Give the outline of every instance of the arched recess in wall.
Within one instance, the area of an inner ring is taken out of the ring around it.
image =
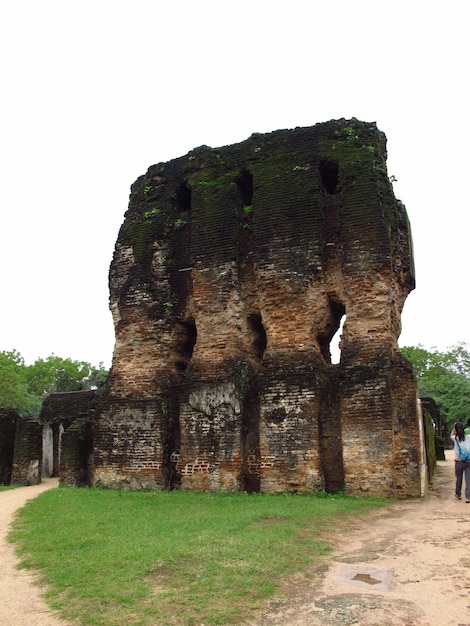
[[[339,176],[339,167],[337,162],[331,159],[324,159],[319,166],[319,172],[321,181],[324,188],[328,195],[334,195],[337,191]]]
[[[173,329],[172,342],[172,355],[171,359],[174,367],[177,372],[181,373],[185,371],[192,357],[194,347],[197,340],[197,332],[195,320],[192,318],[176,321]]]
[[[173,199],[175,208],[178,213],[191,212],[191,190],[189,186],[185,183],[181,183],[173,195]]]
[[[240,198],[242,206],[251,206],[253,197],[253,177],[252,173],[248,170],[242,169],[239,175],[235,180]]]
[[[267,345],[267,338],[265,329],[262,320],[261,313],[257,312],[255,313],[250,313],[247,317],[247,324],[251,337],[250,345],[253,357],[258,361],[261,362]]]

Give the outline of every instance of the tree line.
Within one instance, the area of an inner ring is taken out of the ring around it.
[[[451,428],[456,421],[460,421],[465,425],[470,414],[470,355],[469,346],[463,341],[443,351],[439,351],[435,348],[428,350],[421,345],[401,348],[401,352],[412,364],[418,383],[418,389],[420,397],[431,397],[436,403],[441,413]]]
[[[45,396],[50,393],[75,391],[100,388],[105,385],[108,372],[101,363],[97,368],[86,362],[59,357],[53,354],[44,359],[39,358],[31,365],[26,365],[22,356],[17,350],[0,352],[0,408],[13,409],[23,416],[38,416]]]
[[[74,391],[100,388],[105,385],[108,372],[101,363],[96,367],[87,362],[61,358],[53,354],[45,359],[39,358],[31,365],[26,365],[22,356],[17,350],[0,352],[0,407],[14,409],[21,415],[35,416],[39,415],[43,399],[48,393]],[[412,363],[417,382],[420,397],[432,397],[450,426],[456,421],[466,422],[470,414],[470,347],[465,343],[461,342],[444,351],[428,350],[421,345],[403,347],[400,352]]]

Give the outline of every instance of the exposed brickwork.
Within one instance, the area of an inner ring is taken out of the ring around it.
[[[403,303],[414,284],[411,238],[405,207],[395,199],[387,174],[385,137],[374,125],[351,120],[338,120],[315,126],[252,136],[240,144],[214,149],[203,146],[178,159],[153,166],[132,185],[129,207],[119,235],[110,271],[110,301],[116,336],[113,364],[101,415],[94,426],[92,482],[132,488],[177,486],[203,490],[304,491],[345,489],[347,493],[375,493],[393,496],[420,495],[416,386],[409,364],[402,359],[397,347]],[[345,313],[340,365],[331,365],[329,344]]]
[[[133,403],[120,399],[107,403],[100,418],[94,425],[93,435],[94,451],[94,482],[108,486],[133,489],[150,488],[162,488],[168,483],[178,481],[174,475],[176,463],[172,455],[178,447],[177,441],[168,440],[174,429],[169,429],[168,403],[163,399],[148,401],[140,399]]]
[[[53,475],[59,477],[61,484],[81,486],[91,484],[92,480],[93,448],[93,420],[101,409],[101,390],[85,390],[70,392],[49,394],[44,400],[40,415],[41,421],[51,427],[53,440],[52,449]]]
[[[19,418],[16,423],[16,427],[14,447],[14,453],[11,477],[11,484],[29,485],[28,472],[31,461],[38,461],[40,466],[42,458],[42,426],[38,421],[28,418]],[[39,468],[39,476],[41,476],[41,472]]]
[[[88,419],[78,418],[71,423],[61,434],[59,479],[61,485],[82,486],[86,486],[91,484],[92,442],[91,429],[91,425]]]
[[[16,411],[7,409],[0,409],[0,485],[10,485],[14,451],[14,445],[16,428],[16,424],[19,417]]]

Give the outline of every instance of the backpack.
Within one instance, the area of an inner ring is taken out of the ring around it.
[[[466,462],[470,462],[470,452],[467,451],[461,448],[459,442],[457,435],[455,439],[456,440],[459,451],[460,460]]]

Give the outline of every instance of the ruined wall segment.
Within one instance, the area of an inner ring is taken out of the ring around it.
[[[11,484],[18,484],[23,485],[36,484],[40,482],[41,470],[42,448],[42,425],[34,418],[23,417],[18,419],[16,423],[13,460],[11,475]],[[30,472],[33,463],[36,466],[34,483],[31,481]]]
[[[14,457],[14,447],[16,428],[17,422],[20,418],[17,412],[12,409],[4,409],[0,408],[0,485],[10,485],[13,461]]]
[[[93,448],[93,423],[101,409],[102,389],[97,390],[88,390],[51,393],[44,399],[40,415],[40,420],[44,425],[44,429],[51,429],[52,447],[50,454],[52,461],[52,475],[59,476],[60,485],[82,486],[91,485],[92,481],[92,467],[94,459]],[[100,449],[99,442],[95,453],[98,455]]]
[[[335,120],[311,127],[253,135],[242,143],[215,149],[203,146],[178,159],[154,165],[132,185],[128,211],[118,237],[110,270],[110,304],[115,327],[116,341],[105,407],[95,427],[94,481],[109,485],[183,487],[210,490],[313,491],[320,489],[400,495],[420,494],[417,445],[416,385],[409,365],[401,357],[397,347],[403,303],[415,284],[410,231],[405,208],[395,197],[386,171],[386,140],[375,124],[350,120]],[[344,315],[340,365],[331,365],[330,343]]]

